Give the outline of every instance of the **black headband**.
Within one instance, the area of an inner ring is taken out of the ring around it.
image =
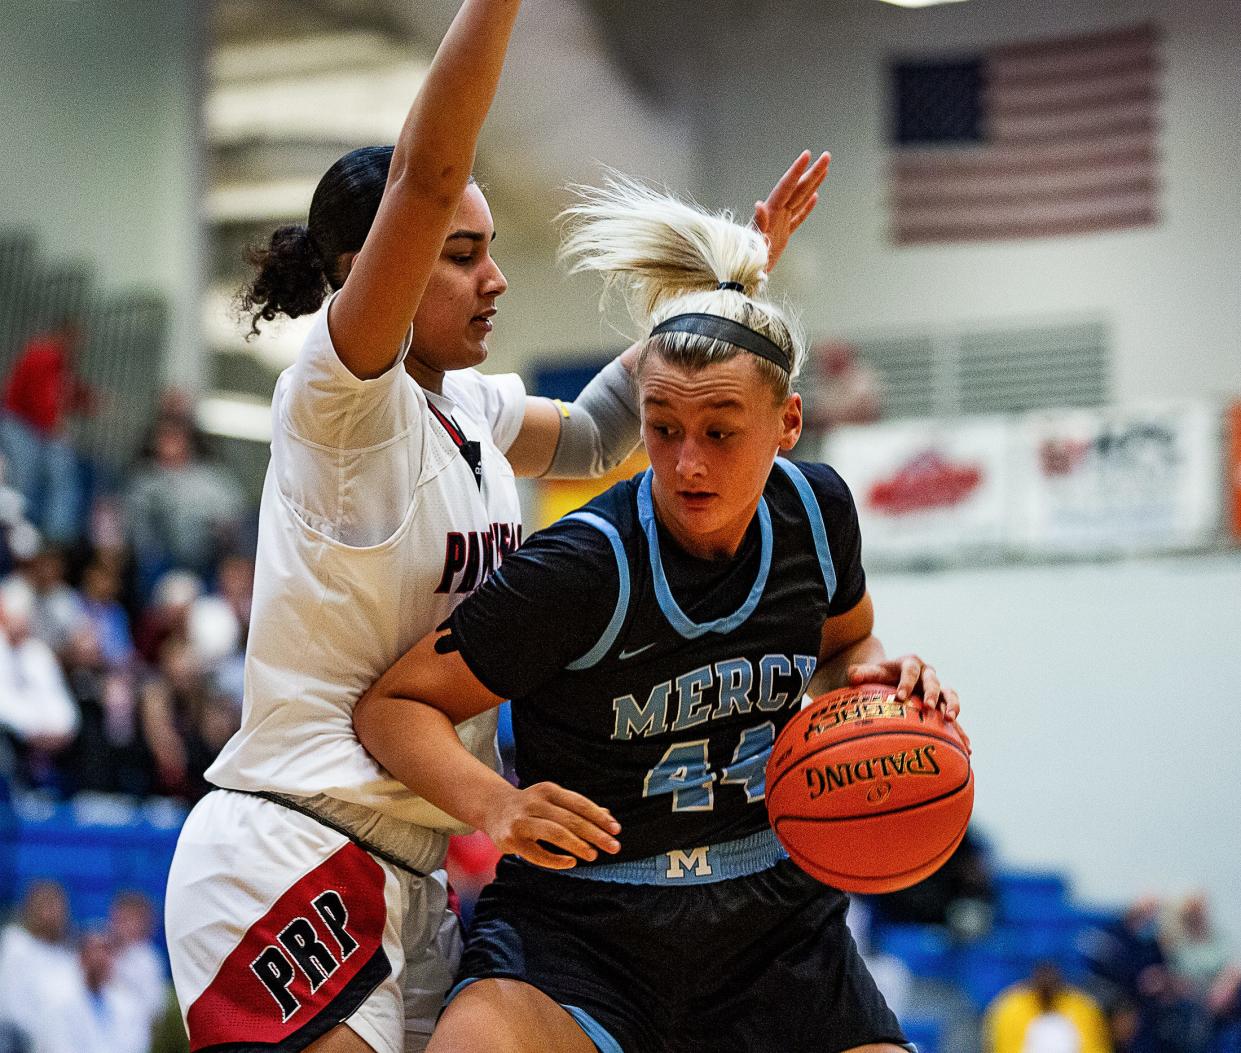
[[[791,374],[791,355],[765,336],[733,320],[714,315],[701,313],[688,313],[674,316],[661,323],[651,331],[650,337],[670,332],[680,332],[722,341],[748,351],[776,365],[784,371]]]

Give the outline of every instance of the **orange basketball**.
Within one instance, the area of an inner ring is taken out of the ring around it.
[[[967,738],[939,712],[896,700],[894,688],[876,685],[843,688],[819,697],[794,717],[776,740],[767,766],[766,803],[772,827],[794,861],[809,874],[830,885],[851,892],[880,893],[904,888],[930,875],[943,864],[962,840],[973,805],[974,785]]]

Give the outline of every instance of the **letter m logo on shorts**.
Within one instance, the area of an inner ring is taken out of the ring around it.
[[[684,878],[688,872],[698,877],[708,877],[714,872],[708,858],[709,846],[701,846],[688,850],[673,849],[668,854],[669,865],[666,872],[666,878],[674,880]]]
[[[390,963],[382,942],[386,919],[385,872],[367,852],[348,842],[285,891],[262,917],[253,923],[228,954],[212,982],[189,1009],[187,1016],[191,1050],[201,1053],[218,1048],[288,1050],[302,1049],[350,1015],[390,973]]]

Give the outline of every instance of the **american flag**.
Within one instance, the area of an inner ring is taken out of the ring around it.
[[[891,204],[893,239],[900,245],[1074,234],[1152,225],[1158,221],[1159,35],[1154,26],[1144,25],[1122,30],[994,48],[984,54],[938,62],[903,62],[892,65],[894,110]]]

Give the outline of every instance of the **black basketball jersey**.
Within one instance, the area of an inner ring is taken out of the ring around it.
[[[766,827],[764,774],[774,739],[797,710],[818,661],[824,619],[851,609],[865,594],[856,513],[848,488],[831,468],[779,459],[771,473],[754,519],[735,557],[717,562],[685,554],[654,518],[650,471],[613,488],[526,542],[452,617],[451,624],[463,657],[480,681],[497,694],[512,698],[517,771],[524,785],[550,780],[606,806],[622,825],[620,861],[743,837]]]

